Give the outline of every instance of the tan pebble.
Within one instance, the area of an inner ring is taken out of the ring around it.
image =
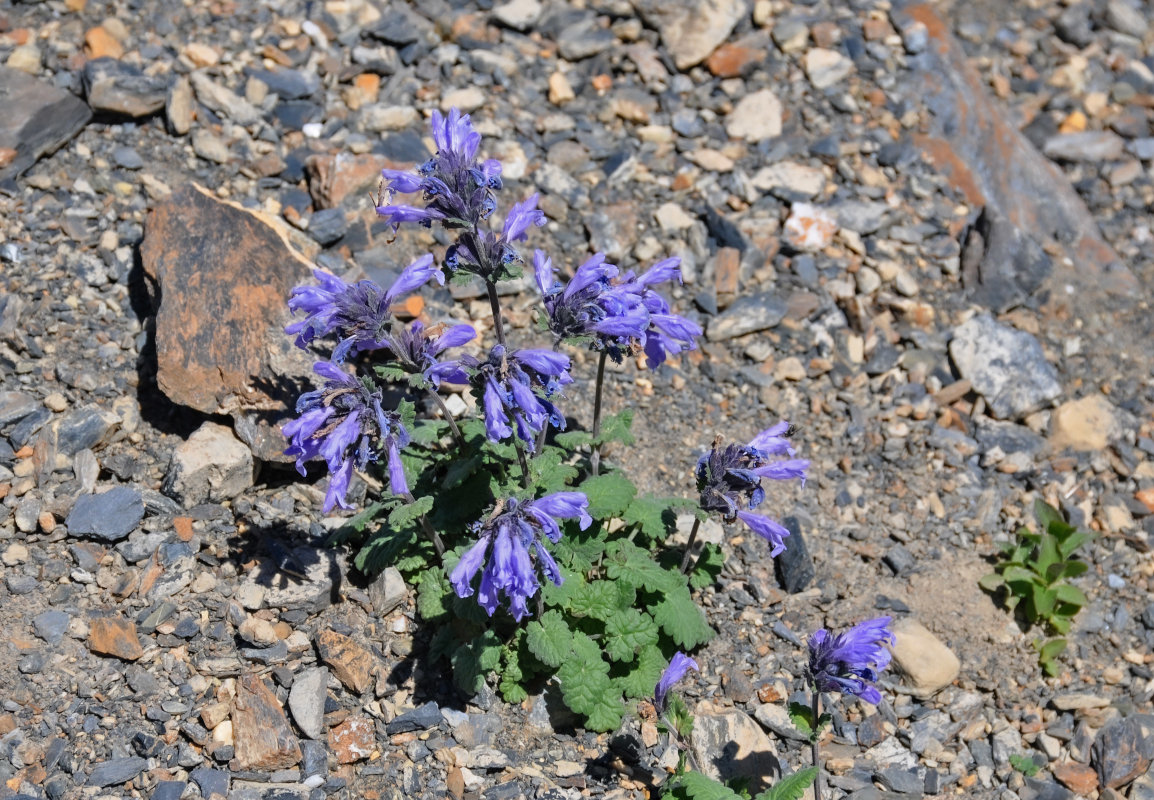
[[[124,55],[123,47],[109,32],[106,28],[99,26],[89,30],[85,36],[85,54],[92,59],[107,57],[118,59]]]
[[[220,58],[215,48],[205,44],[196,42],[191,42],[185,46],[182,53],[186,58],[196,66],[201,68],[214,66],[219,62]]]
[[[54,392],[44,397],[43,404],[50,410],[56,412],[62,412],[68,408],[68,402],[64,396],[58,392]]]
[[[555,105],[562,105],[575,99],[575,94],[568,80],[564,74],[559,72],[554,72],[548,80],[549,92],[548,96],[551,103]]]
[[[50,511],[42,511],[38,516],[38,524],[41,530],[46,533],[52,533],[54,530],[57,524],[55,516]]]

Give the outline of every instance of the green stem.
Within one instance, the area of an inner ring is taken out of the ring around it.
[[[451,429],[454,437],[460,450],[465,450],[466,444],[452,414],[444,401],[434,389],[429,389],[428,393],[438,406]]]
[[[821,800],[821,771],[819,738],[820,740],[820,691],[814,686],[812,698],[813,730],[811,741],[811,750],[813,765],[816,769],[814,784],[814,800]]]
[[[607,350],[602,350],[599,359],[596,380],[594,414],[592,434],[595,441],[600,434],[603,388],[605,368],[608,354]],[[598,476],[601,456],[599,444],[594,443],[590,461],[592,476]]]
[[[445,551],[444,545],[439,535],[429,522],[426,516],[422,514],[419,519],[422,528],[427,537],[432,541],[439,556],[443,556]],[[403,496],[407,503],[412,504],[416,502],[414,496],[409,492],[405,492]]]
[[[701,522],[700,518],[695,517],[694,523],[690,533],[681,564],[680,571],[684,574],[688,573],[692,550],[700,527]]]

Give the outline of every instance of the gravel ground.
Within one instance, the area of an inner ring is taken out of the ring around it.
[[[49,0],[0,7],[0,84],[8,117],[0,134],[0,558],[0,596],[8,616],[0,649],[0,797],[303,798],[636,798],[656,796],[671,754],[652,726],[631,719],[615,734],[588,734],[558,712],[551,690],[511,708],[487,691],[465,698],[423,653],[429,638],[396,571],[365,578],[323,540],[343,520],[322,517],[323,472],[302,479],[284,463],[277,428],[309,368],[282,334],[285,296],[314,263],[343,276],[387,279],[416,255],[448,244],[440,231],[388,232],[368,202],[381,168],[424,161],[432,109],[466,109],[505,168],[504,204],[538,191],[549,222],[529,239],[570,269],[597,249],[628,269],[680,254],[686,279],[673,304],[707,331],[699,349],[653,372],[629,363],[609,374],[608,410],[635,407],[638,445],[610,455],[646,490],[691,497],[693,464],[717,434],[741,441],[782,417],[794,422],[811,479],[767,503],[796,530],[789,557],[774,564],[743,529],[706,528],[729,552],[722,578],[699,597],[719,635],[696,655],[703,669],[685,682],[703,749],[725,754],[713,768],[769,780],[806,764],[808,747],[790,735],[784,707],[800,686],[804,635],[886,613],[898,618],[902,667],[887,674],[880,707],[840,704],[825,749],[832,798],[956,794],[1003,798],[1154,798],[1154,558],[1154,392],[1148,288],[1153,284],[1154,6],[1137,0],[908,4],[871,0],[445,2],[108,3]],[[977,586],[999,544],[1029,519],[1039,497],[1097,533],[1079,586],[1088,596],[1055,679],[1041,676],[1027,631]],[[482,317],[487,303],[439,289],[404,309],[431,321]],[[518,342],[536,342],[533,291],[510,285],[505,304]],[[564,409],[575,421],[589,420],[590,398],[570,396]],[[1009,760],[1030,755],[1040,769],[1029,778]],[[590,379],[596,363],[577,355],[575,373]]]

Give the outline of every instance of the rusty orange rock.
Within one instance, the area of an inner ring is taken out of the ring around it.
[[[740,42],[726,43],[712,53],[706,61],[706,66],[715,77],[728,78],[740,77],[765,58],[765,49],[741,44]]]
[[[335,753],[338,763],[347,764],[366,759],[371,755],[375,747],[375,731],[373,721],[366,716],[354,716],[329,731],[328,738],[329,747]]]
[[[347,688],[361,694],[372,686],[375,663],[372,653],[349,637],[330,630],[324,630],[317,638],[317,646],[321,658],[332,670],[337,677]]]
[[[112,656],[128,661],[135,661],[144,654],[138,638],[135,623],[119,615],[103,617],[95,617],[89,620],[89,633],[88,644],[89,650],[100,655]]]
[[[1051,772],[1057,780],[1078,795],[1086,796],[1098,788],[1099,782],[1097,772],[1090,766],[1076,762],[1063,762],[1051,765]]]
[[[275,695],[259,676],[247,675],[237,684],[237,695],[233,701],[231,715],[236,760],[243,769],[273,770],[291,768],[300,761],[302,756],[298,739],[292,731],[282,708]]]
[[[360,154],[341,153],[334,155],[315,155],[308,158],[306,165],[310,194],[317,209],[340,206],[347,197],[361,193],[367,198],[370,193],[376,192],[381,181],[381,170],[386,168],[395,169],[409,169],[413,164],[393,161],[378,154]]]

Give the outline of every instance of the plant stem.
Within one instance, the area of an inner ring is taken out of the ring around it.
[[[811,751],[813,764],[817,771],[814,782],[814,800],[821,800],[821,783],[820,748],[819,744],[820,734],[820,691],[814,686],[812,700],[813,730],[811,744]]]
[[[428,394],[435,402],[440,409],[444,417],[449,424],[455,439],[460,449],[464,450],[466,444],[452,414],[444,401],[434,389],[429,389]]]
[[[700,526],[701,521],[700,518],[695,517],[694,523],[690,533],[683,557],[680,569],[683,575],[688,572],[692,549],[696,539]]]
[[[421,514],[419,518],[422,529],[428,538],[432,541],[439,556],[443,556],[445,550],[444,545],[439,535],[429,522],[425,514]],[[403,496],[407,503],[412,504],[417,502],[411,492],[406,492]]]
[[[594,417],[592,431],[593,438],[596,439],[600,433],[603,387],[605,367],[608,354],[607,350],[602,350],[600,354],[597,371],[594,410]],[[600,460],[600,445],[595,443],[591,454],[590,463],[592,476],[597,476],[599,472]]]

